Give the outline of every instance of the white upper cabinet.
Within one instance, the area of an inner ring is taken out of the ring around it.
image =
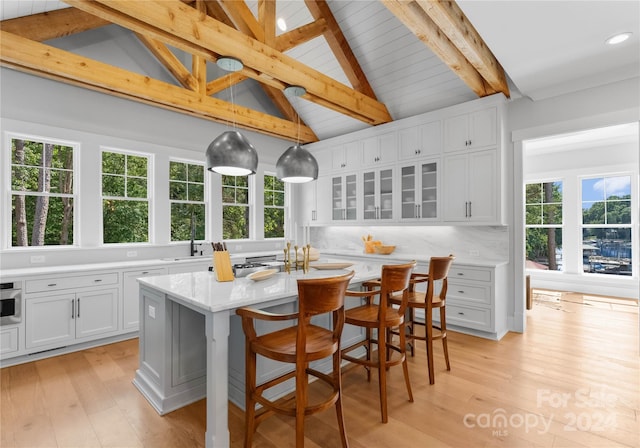
[[[362,191],[363,219],[365,222],[376,221],[393,221],[394,217],[394,173],[395,169],[392,165],[378,170],[374,169],[362,171]]]
[[[452,155],[444,158],[443,183],[443,204],[445,221],[470,222],[498,222],[497,198],[499,197],[497,163],[495,150],[486,150],[472,153]]]
[[[297,203],[299,212],[299,221],[304,225],[318,224],[325,223],[329,220],[331,205],[331,197],[328,192],[332,181],[329,175],[319,176],[316,181],[309,182],[298,185],[301,196]]]
[[[358,141],[353,141],[345,144],[331,150],[332,158],[332,167],[333,171],[344,170],[354,170],[358,168],[361,162],[361,143]]]
[[[364,140],[362,145],[363,163],[365,167],[369,167],[389,163],[396,161],[397,145],[397,136],[396,132],[391,132],[368,138]]]
[[[436,156],[440,155],[442,148],[442,140],[441,121],[439,120],[421,125],[406,128],[398,131],[398,156],[400,160],[404,160],[425,157]]]
[[[495,107],[454,116],[444,119],[443,125],[444,133],[444,152],[450,152],[464,150],[472,150],[493,147],[497,146],[497,109]]]
[[[438,172],[439,166],[439,157],[428,161],[413,163],[408,162],[400,166],[400,219],[403,221],[414,221],[419,220],[434,221],[439,219],[439,206],[438,208],[439,186]]]
[[[357,209],[358,205],[357,196],[357,175],[354,173],[335,176],[331,177],[331,217],[333,221],[357,221]],[[324,192],[318,190],[318,195],[324,195]]]

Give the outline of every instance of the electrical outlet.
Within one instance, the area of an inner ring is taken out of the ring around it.
[[[476,249],[473,249],[469,250],[469,255],[475,257],[479,257],[480,255],[479,251]]]
[[[126,256],[129,257],[137,257],[137,251],[127,251]]]
[[[148,309],[148,313],[150,318],[155,319],[155,307],[153,306],[149,306]]]
[[[30,263],[34,264],[41,263],[45,263],[46,258],[45,257],[44,255],[35,255],[30,257]]]

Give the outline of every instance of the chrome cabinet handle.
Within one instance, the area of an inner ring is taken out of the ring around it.
[[[75,319],[75,300],[72,300],[72,313],[71,318],[74,319]]]
[[[47,285],[49,287],[54,287],[58,285],[56,283],[52,283]]]
[[[94,282],[97,283],[104,281],[101,279],[94,279]]]
[[[142,275],[145,275],[149,273],[149,271],[144,271],[143,270]]]
[[[77,301],[77,318],[80,318],[80,298],[78,298]]]

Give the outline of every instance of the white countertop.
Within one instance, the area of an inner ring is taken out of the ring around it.
[[[331,255],[349,257],[359,257],[370,260],[373,262],[382,264],[389,263],[403,262],[415,260],[419,263],[428,263],[431,255],[422,253],[417,254],[393,253],[388,255],[374,254],[368,254],[362,251],[327,249],[319,249],[321,256],[327,255]],[[455,255],[454,265],[462,265],[484,267],[497,267],[507,264],[509,260],[499,260],[470,257],[462,257]]]
[[[350,270],[355,270],[355,275],[350,284],[355,284],[379,277],[381,265],[377,263],[354,263],[351,267],[341,270],[317,270],[312,268],[306,275],[301,271],[293,271],[289,274],[280,272],[268,279],[255,282],[246,277],[240,278],[227,282],[218,282],[213,272],[204,272],[184,273],[142,278],[138,279],[140,284],[176,298],[196,308],[204,311],[215,312],[233,309],[244,306],[255,306],[267,302],[289,297],[297,296],[297,279],[321,278],[345,274]]]

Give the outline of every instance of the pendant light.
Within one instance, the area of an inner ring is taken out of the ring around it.
[[[207,169],[223,175],[236,176],[243,176],[253,174],[257,171],[258,161],[257,151],[245,136],[235,129],[230,131],[225,131],[211,142],[206,151]],[[236,58],[228,57],[220,57],[215,63],[224,70],[233,72],[241,70],[243,66],[242,62]],[[231,94],[231,103],[234,108],[234,119],[235,117],[235,109],[233,99],[233,88],[230,84]]]
[[[276,174],[278,178],[284,182],[293,183],[302,183],[312,181],[318,179],[318,163],[313,155],[299,144],[299,137],[300,123],[298,114],[298,137],[296,143],[290,147],[281,155],[276,164]],[[300,97],[306,93],[306,88],[299,86],[289,86],[283,90],[289,96]]]

